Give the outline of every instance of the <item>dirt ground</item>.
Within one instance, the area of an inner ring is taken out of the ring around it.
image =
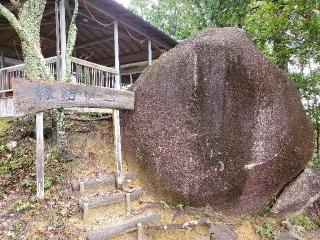
[[[67,121],[68,151],[74,160],[66,162],[59,160],[55,150],[51,145],[50,125],[46,131],[46,144],[45,183],[45,199],[39,202],[35,197],[35,153],[34,122],[28,118],[21,121],[1,121],[0,126],[0,211],[0,239],[86,239],[88,233],[117,223],[126,217],[126,209],[124,203],[90,210],[88,216],[83,221],[78,205],[80,194],[71,190],[71,181],[78,179],[93,178],[106,175],[114,172],[114,164],[112,126],[111,121],[106,120],[100,121],[85,120],[92,118],[87,116],[81,116],[85,121],[71,120],[75,117],[70,115]],[[150,212],[159,213],[160,221],[154,225],[173,224],[180,224],[205,218],[214,223],[222,223],[234,228],[241,240],[275,239],[275,235],[285,230],[280,220],[267,213],[261,216],[228,217],[210,208],[197,209],[180,204],[169,206],[164,199],[160,199],[154,194],[147,191],[141,198],[133,203],[132,210],[133,216]],[[145,239],[160,240],[190,239],[205,240],[209,239],[209,225],[200,225],[189,229],[161,230],[150,228],[145,231]],[[125,159],[124,171],[132,171],[135,175],[134,179],[127,186],[133,188],[139,187],[147,189],[138,168]],[[85,197],[89,198],[116,191],[114,186],[98,186],[87,190]],[[126,240],[137,239],[137,232],[133,231],[111,238],[115,240]],[[4,146],[11,141],[17,141],[17,146],[12,149]],[[263,226],[267,222],[272,222],[272,229]],[[307,237],[304,239],[317,239]]]

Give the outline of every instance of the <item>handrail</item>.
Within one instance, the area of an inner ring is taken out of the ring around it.
[[[99,64],[94,63],[81,59],[73,57],[71,57],[71,61],[74,63],[82,65],[88,67],[94,68],[98,70],[104,71],[112,73],[116,75],[118,74],[117,70],[113,68],[104,66]],[[0,69],[0,71],[14,71],[23,70],[25,66],[25,64],[18,64],[20,65],[16,65]],[[55,57],[46,58],[46,64],[54,63],[57,62],[57,56],[53,56]]]
[[[103,87],[107,87],[114,88],[115,75],[117,75],[120,73],[116,69],[87,61],[79,58],[72,57],[71,60],[72,80],[76,83],[89,85]],[[0,98],[6,96],[12,92],[11,85],[11,79],[18,77],[25,77],[25,63],[17,65],[0,69]],[[50,69],[51,73],[56,76],[57,67],[56,64],[58,59],[56,55],[55,57],[45,58],[46,64]]]
[[[24,62],[23,64],[20,64],[4,68],[1,68],[0,71],[8,71],[10,72],[15,71],[24,70],[25,66]],[[46,60],[45,58],[46,64],[55,63],[57,61],[57,57],[55,56],[54,57],[46,58]]]
[[[118,73],[116,69],[108,67],[98,64],[94,63],[81,59],[73,57],[71,57],[71,62],[88,67],[103,71],[109,72],[114,74],[117,75]]]

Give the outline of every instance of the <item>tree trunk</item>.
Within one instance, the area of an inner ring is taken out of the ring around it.
[[[318,159],[320,159],[320,125],[318,121],[316,124],[316,154]]]
[[[46,65],[45,60],[41,52],[41,45],[40,30],[43,13],[45,9],[46,0],[28,0],[22,2],[18,9],[18,19],[21,26],[24,30],[23,37],[20,33],[21,44],[22,42],[22,48],[25,65],[26,76],[31,79],[40,79],[53,80],[53,75],[51,74],[49,69]]]

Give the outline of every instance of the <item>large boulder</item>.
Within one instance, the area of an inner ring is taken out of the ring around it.
[[[298,212],[306,212],[313,216],[317,220],[320,216],[320,211],[317,215],[317,207],[320,209],[317,204],[320,203],[320,173],[314,169],[306,168],[299,176],[298,178],[287,186],[279,197],[276,203],[272,209],[272,212],[277,213],[283,215],[289,215]]]
[[[210,205],[217,209],[232,213],[252,213],[258,211],[276,195],[283,187],[300,173],[311,156],[312,150],[312,133],[297,91],[292,81],[285,72],[264,59],[245,31],[234,28],[222,28],[205,30],[161,56],[159,60],[146,69],[132,88],[135,93],[135,111],[125,112],[122,117],[122,132],[126,154],[141,166],[153,188],[169,201],[196,206]]]

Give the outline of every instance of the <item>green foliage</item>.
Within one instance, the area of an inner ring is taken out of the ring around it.
[[[237,26],[242,26],[244,17],[247,11],[247,7],[251,0],[241,0],[237,1],[227,0],[226,1],[220,0],[211,1],[205,0],[186,0],[182,1],[168,0],[151,1],[145,0],[133,0],[131,6],[132,10],[143,17],[154,25],[161,29],[168,34],[181,40],[189,37],[202,29],[210,27]]]
[[[20,169],[24,169],[29,167],[31,166],[33,161],[32,160],[25,151],[21,148],[17,147],[18,148],[13,149],[12,154],[13,155],[9,158],[4,159],[0,161],[0,175],[4,175],[10,177],[12,172],[16,171]]]
[[[60,183],[64,181],[64,175],[62,174],[56,176],[56,180],[59,184]]]
[[[320,61],[320,3],[316,0],[277,0],[273,1],[245,0],[234,1],[230,0],[216,0],[212,1],[204,0],[185,0],[181,1],[169,0],[147,1],[149,0],[133,0],[131,6],[132,10],[168,34],[181,40],[191,36],[200,30],[210,27],[232,27],[236,26],[244,28],[250,33],[260,50],[262,50],[266,57],[283,69],[287,70],[289,62],[300,65],[303,67],[307,66],[311,58],[318,62]]]
[[[176,209],[177,208],[180,210],[184,210],[186,206],[184,204],[180,203],[176,205]]]
[[[254,218],[250,215],[246,215],[241,218],[241,219],[243,222],[248,221],[250,221]]]
[[[8,150],[7,149],[6,145],[0,145],[0,154],[4,153]]]
[[[262,225],[257,227],[256,230],[257,234],[259,234],[262,240],[275,240],[274,225],[273,221],[267,220]]]
[[[314,230],[316,228],[316,224],[312,221],[304,214],[297,214],[292,217],[291,217],[290,221],[293,225],[297,225],[302,226],[306,229],[309,230]]]
[[[3,119],[0,119],[0,138],[6,137],[10,135],[10,126],[11,126],[9,122]]]
[[[51,187],[53,183],[52,178],[48,176],[49,177],[45,177],[44,182],[44,188],[47,189]]]
[[[318,154],[314,154],[311,161],[310,160],[309,166],[315,169],[320,172],[320,160],[318,156],[316,155]]]
[[[25,188],[30,188],[34,186],[35,185],[33,181],[29,179],[23,179],[20,183],[21,186]]]
[[[24,211],[29,210],[35,207],[34,206],[34,205],[27,201],[26,202],[21,200],[20,199],[17,203],[17,205],[16,210],[20,212],[20,211]]]

